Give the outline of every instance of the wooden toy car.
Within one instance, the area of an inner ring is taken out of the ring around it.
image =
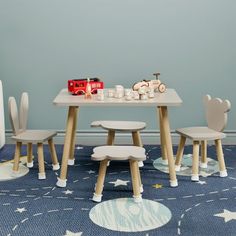
[[[166,88],[165,84],[162,83],[159,78],[160,73],[155,73],[152,75],[156,76],[156,79],[154,80],[145,80],[135,83],[132,87],[132,88],[134,91],[138,91],[140,87],[146,87],[147,92],[150,89],[148,88],[153,88],[155,92],[156,91],[157,91],[161,93],[165,92]]]
[[[87,77],[86,79],[80,79],[68,80],[68,91],[73,95],[83,95],[85,94],[88,81]],[[92,94],[96,94],[97,93],[97,89],[103,89],[104,87],[104,83],[98,78],[90,78],[89,81],[91,88],[91,92]]]

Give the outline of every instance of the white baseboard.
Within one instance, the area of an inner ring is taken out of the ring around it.
[[[107,133],[106,132],[101,130],[97,130],[96,132],[89,130],[84,130],[76,133],[76,144],[85,145],[104,145],[106,142]],[[143,144],[149,144],[151,145],[160,144],[160,135],[159,131],[151,130],[148,130],[141,132],[141,136]],[[132,139],[131,134],[127,133],[117,133],[116,136],[115,143],[118,144],[132,144]],[[236,145],[236,131],[225,131],[225,132],[227,136],[226,138],[222,140],[222,143],[226,145]],[[65,131],[61,130],[59,130],[57,135],[54,139],[54,143],[57,144],[63,144],[64,142],[65,135]],[[177,145],[179,141],[179,136],[176,132],[171,132],[172,139],[173,145]],[[12,132],[8,130],[7,132],[6,130],[6,142],[7,144],[14,143],[11,139],[10,137],[12,136]]]

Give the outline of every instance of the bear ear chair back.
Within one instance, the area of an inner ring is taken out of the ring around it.
[[[231,107],[231,104],[229,100],[223,100],[219,98],[211,98],[211,96],[210,95],[206,95],[203,99],[206,111],[206,118],[209,129],[210,128],[216,131],[222,132],[226,126],[227,122],[227,112],[229,112]]]
[[[3,91],[2,82],[0,79],[0,148],[2,148],[5,144],[5,127],[4,112],[4,108],[3,95]]]

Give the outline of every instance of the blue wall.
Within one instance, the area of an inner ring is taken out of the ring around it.
[[[172,108],[170,112],[172,129],[193,124],[204,124],[204,119],[202,103],[202,96],[208,93],[212,95],[229,99],[232,103],[232,110],[230,114],[227,130],[235,131],[236,117],[234,102],[236,98],[236,43],[236,13],[236,0],[228,0],[112,0],[0,0],[0,78],[3,82],[6,112],[8,96],[15,95],[18,99],[22,91],[28,91],[30,96],[30,113],[29,128],[50,128],[60,130],[65,129],[66,109],[55,107],[52,103],[53,99],[62,87],[66,87],[67,79],[86,77],[102,77],[106,87],[112,87],[119,83],[129,88],[135,81],[152,78],[152,72],[161,71],[161,80],[171,87],[177,90],[184,102],[180,108]],[[150,109],[92,109],[83,108],[80,113],[79,128],[87,131],[91,120],[103,118],[145,120],[148,124],[148,130],[156,129],[155,111]],[[6,114],[6,128],[10,129],[8,118]]]

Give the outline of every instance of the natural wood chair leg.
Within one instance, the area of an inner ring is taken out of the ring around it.
[[[198,171],[199,173],[198,169],[199,163],[199,141],[193,141],[193,153],[192,168],[192,175],[191,180],[194,181],[199,181],[199,176]]]
[[[113,130],[108,130],[107,143],[107,145],[114,145],[115,135],[115,131]]]
[[[38,159],[39,171],[38,178],[41,179],[46,179],[45,171],[44,158],[43,147],[43,143],[39,143],[37,144],[38,154]]]
[[[163,119],[161,109],[162,108],[158,107],[159,113],[159,120],[160,136],[161,151],[162,155],[162,160],[166,160],[164,161],[168,162],[167,154],[167,150],[164,136],[163,125],[162,126]]]
[[[53,166],[53,170],[58,170],[60,167],[58,161],[57,155],[55,147],[53,140],[54,139],[50,139],[48,140],[49,148],[50,152]]]
[[[227,176],[227,172],[225,164],[223,151],[222,146],[221,140],[219,139],[217,140],[215,140],[216,149],[218,161],[219,164],[220,174],[221,177],[225,177]]]
[[[134,200],[135,202],[139,202],[143,200],[142,199],[140,192],[140,188],[139,177],[138,173],[139,173],[138,165],[137,161],[131,160],[129,160],[130,166],[131,176],[132,180],[133,192],[134,196],[133,194]]]
[[[22,143],[20,142],[16,142],[15,152],[14,157],[13,172],[17,172],[19,170],[19,166],[20,156]]]
[[[106,159],[100,162],[100,163],[98,176],[97,181],[95,188],[95,192],[93,197],[93,201],[100,202],[101,202],[102,196],[102,192],[103,190],[105,177],[107,168],[107,164],[108,160]]]
[[[184,151],[185,141],[186,143],[186,137],[182,136],[181,135],[178,148],[176,156],[175,164],[176,168],[176,171],[179,171],[180,169],[182,159]]]
[[[32,143],[27,143],[27,167],[33,167],[33,147]]]
[[[203,168],[207,168],[207,142],[208,141],[205,140],[201,141],[201,160],[200,167]]]

